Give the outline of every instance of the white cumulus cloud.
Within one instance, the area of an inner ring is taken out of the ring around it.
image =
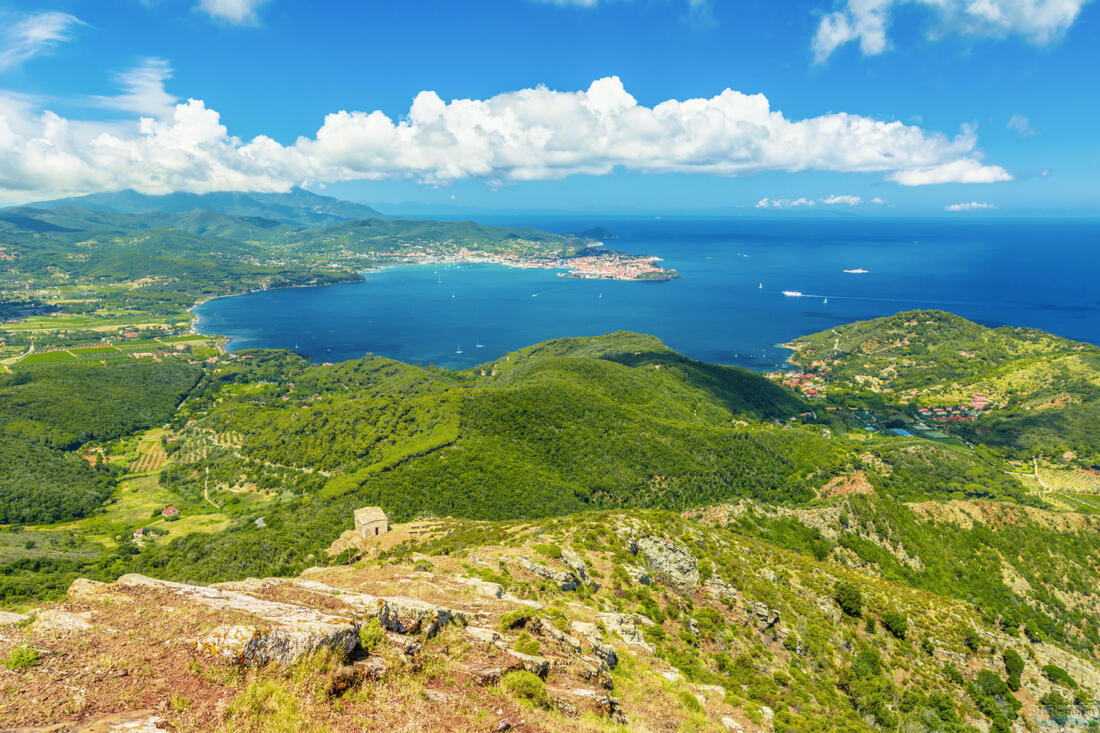
[[[52,11],[47,11],[16,16],[9,14],[0,14],[0,62],[0,72],[20,65],[31,58],[47,51],[51,48],[70,39],[72,27],[82,24],[79,19],[67,13]]]
[[[814,200],[805,198],[791,199],[784,198],[778,199],[772,199],[765,197],[760,200],[756,203],[755,208],[786,208],[809,207],[815,206],[817,202]]]
[[[856,206],[863,204],[863,199],[859,196],[846,194],[842,195],[835,194],[816,199],[810,199],[803,197],[795,199],[784,198],[774,199],[766,197],[761,199],[755,204],[755,208],[784,208],[813,207],[819,205],[833,206],[838,205]],[[886,202],[876,197],[871,203],[881,204]]]
[[[905,186],[915,186],[948,183],[991,183],[1012,180],[1012,176],[1000,166],[987,166],[972,158],[961,158],[951,162],[925,167],[916,167],[895,171],[887,175],[888,179]]]
[[[981,202],[970,202],[966,203],[958,203],[945,206],[945,210],[952,212],[960,212],[978,210],[992,209],[996,208],[994,204]]]
[[[854,195],[831,195],[821,200],[821,203],[828,205],[844,205],[855,206],[863,203],[862,198]]]
[[[197,8],[215,18],[233,24],[247,24],[255,22],[257,18],[255,11],[269,0],[199,0]]]
[[[162,84],[171,72],[166,63],[155,60],[122,77],[123,93],[102,103],[147,114],[135,123],[70,120],[17,98],[0,94],[0,194],[10,200],[52,194],[134,188],[143,192],[238,190],[282,191],[299,182],[404,179],[436,184],[464,178],[494,182],[558,179],[578,174],[601,175],[620,169],[649,173],[681,172],[736,177],[766,171],[825,171],[879,173],[903,185],[1010,180],[1003,167],[983,163],[973,128],[965,127],[955,138],[914,126],[843,113],[792,120],[771,108],[766,96],[727,90],[710,98],[665,101],[651,107],[639,104],[616,77],[600,78],[583,91],[562,92],[540,87],[503,93],[484,100],[464,99],[445,101],[432,91],[419,92],[405,117],[395,120],[380,112],[340,111],[328,115],[315,135],[285,146],[262,134],[247,142],[231,135],[216,112],[196,98],[172,107]]]
[[[889,45],[887,33],[892,14],[903,4],[918,5],[934,19],[928,33],[932,38],[951,33],[992,37],[1020,36],[1035,44],[1042,45],[1055,40],[1074,23],[1082,7],[1091,0],[846,0],[843,9],[825,15],[820,21],[812,43],[812,49],[817,62],[825,61],[839,46],[858,40],[863,55],[881,54]]]

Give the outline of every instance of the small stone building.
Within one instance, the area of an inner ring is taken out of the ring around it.
[[[355,530],[363,538],[376,536],[389,531],[388,520],[381,507],[362,507],[354,511]]]

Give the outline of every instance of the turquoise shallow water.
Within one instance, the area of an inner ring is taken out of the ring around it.
[[[515,348],[561,336],[592,335],[622,329],[655,334],[673,348],[695,358],[765,370],[781,364],[788,353],[776,344],[842,323],[917,308],[942,308],[989,325],[1013,324],[1038,327],[1073,338],[1100,344],[1100,222],[979,222],[851,220],[834,221],[555,219],[537,221],[500,218],[485,223],[531,224],[554,231],[576,231],[600,224],[619,235],[608,247],[660,256],[684,276],[678,281],[655,283],[574,280],[546,270],[519,270],[490,265],[406,266],[368,273],[366,282],[325,287],[275,290],[210,301],[197,308],[200,332],[230,335],[230,349],[265,347],[293,349],[318,362],[355,358],[370,352],[409,362],[462,368],[492,360]],[[783,290],[801,290],[803,297],[784,297]],[[843,269],[868,269],[868,274],[846,274]]]

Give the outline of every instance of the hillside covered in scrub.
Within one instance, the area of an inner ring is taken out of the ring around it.
[[[25,726],[119,715],[156,716],[179,727],[342,730],[369,713],[378,725],[401,725],[419,715],[442,715],[461,699],[467,728],[523,723],[532,729],[683,728],[799,731],[825,721],[836,730],[999,731],[1066,723],[1081,730],[1100,716],[1092,701],[1100,652],[1099,488],[1090,483],[1086,453],[1022,455],[979,432],[1006,407],[946,425],[919,411],[934,403],[845,381],[844,353],[828,364],[799,364],[825,386],[816,397],[758,373],[686,359],[651,336],[622,332],[536,344],[466,371],[414,366],[378,357],[320,366],[287,351],[218,352],[202,344],[159,339],[153,360],[74,349],[70,359],[18,365],[0,379],[0,446],[11,446],[0,488],[0,602],[14,613],[0,638],[15,702],[0,706],[0,722]],[[372,542],[349,533],[355,508],[379,505],[395,528]],[[165,606],[181,612],[148,631],[167,651],[164,663],[134,638],[143,609]],[[1037,333],[1043,358],[1090,359],[1090,350]],[[1038,390],[1084,390],[1069,367],[1051,372]],[[992,331],[943,315],[925,314],[973,331],[974,354]],[[60,678],[84,696],[62,699],[46,688]],[[289,641],[254,629],[300,629],[314,629]],[[988,371],[956,377],[993,392]],[[928,332],[928,354],[943,353],[939,332]],[[380,699],[401,701],[378,714]],[[1060,440],[1076,435],[1054,422]]]
[[[742,531],[770,511],[750,503],[683,518],[669,512],[611,511],[523,522],[432,521],[394,527],[391,533],[359,543],[360,559],[290,577],[249,578],[202,588],[129,574],[108,585],[85,580],[74,581],[62,604],[0,618],[0,652],[8,665],[0,721],[5,727],[64,722],[189,730],[321,731],[396,728],[479,730],[525,730],[926,731],[1031,730],[1038,726],[1080,731],[1094,714],[1100,671],[1092,654],[1042,636],[1030,618],[1022,628],[968,603],[882,577],[846,561],[842,544],[813,558]],[[1086,521],[1080,528],[1094,533],[1100,526]]]

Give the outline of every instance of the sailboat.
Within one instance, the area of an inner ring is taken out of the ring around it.
[[[758,289],[762,289],[763,286],[761,281],[758,285]]]
[[[460,343],[457,348],[455,353],[458,354],[463,354]]]
[[[476,348],[481,349],[479,348],[484,348],[484,345],[479,342],[479,343],[476,344]]]

